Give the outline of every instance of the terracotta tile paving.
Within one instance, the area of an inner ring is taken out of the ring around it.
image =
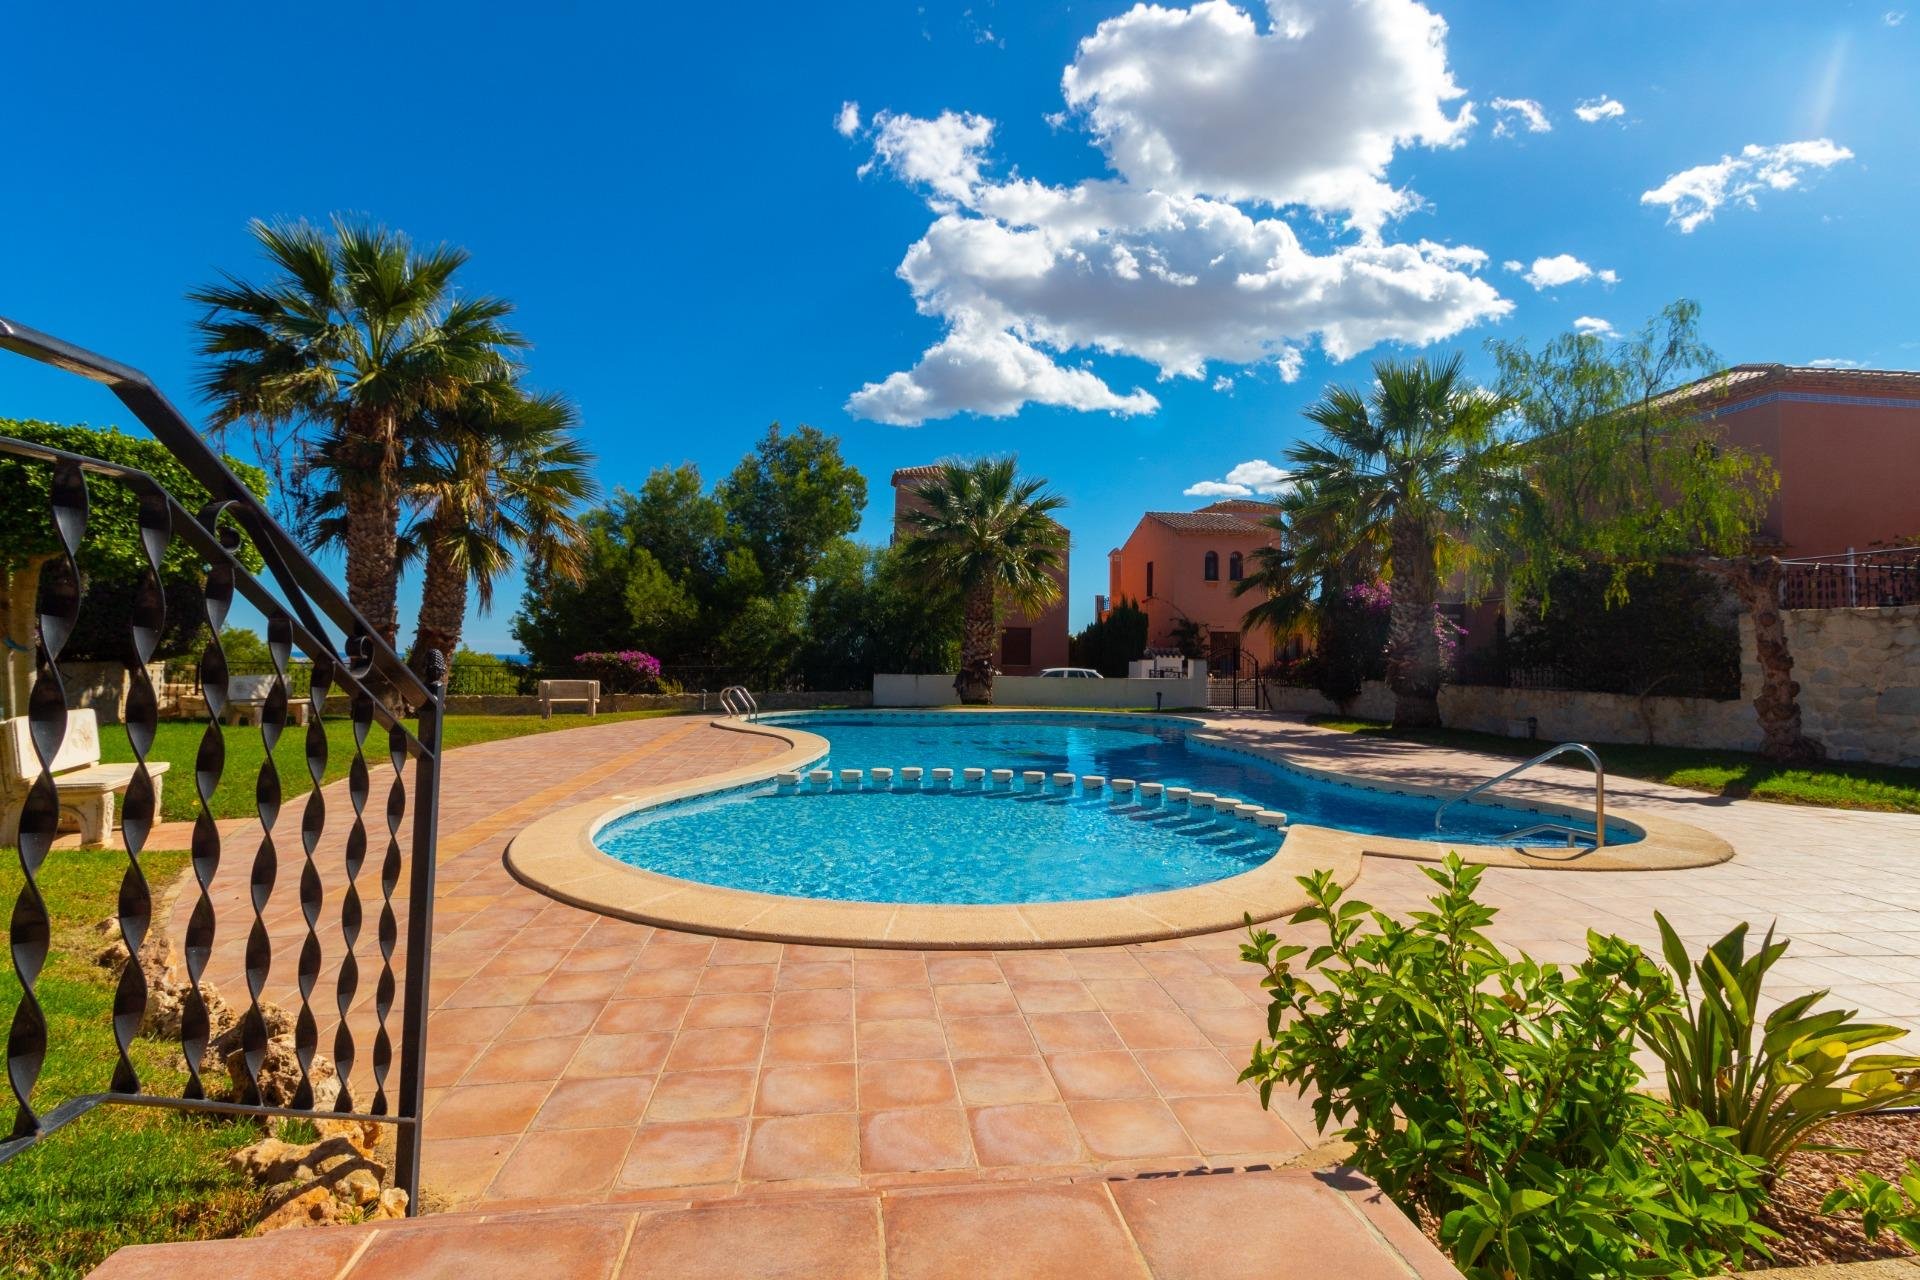
[[[445,772],[428,1065],[426,1180],[436,1203],[455,1208],[596,1202],[675,1193],[705,1198],[797,1186],[885,1189],[913,1180],[1024,1179],[1285,1160],[1313,1142],[1310,1117],[1290,1099],[1263,1114],[1233,1079],[1265,1020],[1254,977],[1239,960],[1237,934],[1088,950],[969,953],[874,951],[707,938],[594,916],[527,890],[505,872],[500,856],[514,831],[545,810],[645,784],[696,777],[770,754],[764,741],[682,718],[605,725],[472,747],[451,755]],[[1579,874],[1490,869],[1483,896],[1503,910],[1494,936],[1550,961],[1576,958],[1589,926],[1653,945],[1652,910],[1662,909],[1695,945],[1740,919],[1775,920],[1795,944],[1772,999],[1822,986],[1868,1013],[1920,1026],[1920,818],[1723,801],[1644,783],[1615,781],[1612,797],[1705,826],[1733,841],[1739,856],[1724,865],[1684,872]],[[1493,773],[1506,762],[1338,735],[1277,718],[1220,719],[1219,724],[1319,763],[1415,781],[1457,784]],[[282,820],[282,878],[264,918],[277,943],[273,993],[284,999],[303,926],[294,892],[298,829]],[[209,975],[232,991],[244,936],[247,856],[231,855],[214,887],[222,924]],[[1426,886],[1419,864],[1370,858],[1353,892],[1397,912],[1417,904]],[[349,1020],[363,1049],[354,1087],[364,1096],[372,981],[364,953],[360,994]],[[889,1252],[952,1212],[955,1202],[908,1211],[886,1235]],[[1546,769],[1515,792],[1578,799],[1585,775]],[[338,902],[338,857],[320,853],[329,904]],[[319,1002],[330,1013],[338,946],[330,946]],[[185,894],[173,907],[176,938],[193,903]],[[243,829],[229,847],[252,852]],[[335,787],[329,812],[348,811]]]

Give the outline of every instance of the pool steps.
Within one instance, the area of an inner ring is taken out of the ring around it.
[[[1037,770],[1017,771],[1027,789],[1057,789],[1071,792],[1077,784],[1086,795],[1107,791],[1113,799],[1136,796],[1139,803],[1187,804],[1190,808],[1213,812],[1223,819],[1254,823],[1259,827],[1284,831],[1289,827],[1289,815],[1235,797],[1148,781]],[[992,788],[1011,787],[1016,771],[1009,768],[966,767],[959,769],[908,767],[838,770],[837,782],[841,789],[859,790],[869,780],[876,789],[891,788],[896,777],[903,787],[918,786],[924,776],[935,785],[952,786],[957,772],[963,786],[991,782]],[[792,789],[807,783],[831,790],[837,777],[831,769],[805,771],[782,771],[773,776],[777,786]]]

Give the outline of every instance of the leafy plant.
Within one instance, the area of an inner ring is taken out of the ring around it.
[[[1906,1031],[1892,1025],[1854,1022],[1856,1010],[1814,1010],[1829,994],[1824,990],[1792,998],[1762,1019],[1759,1000],[1766,975],[1788,948],[1786,940],[1775,941],[1771,927],[1755,953],[1747,954],[1747,924],[1739,924],[1691,963],[1683,943],[1665,917],[1656,912],[1666,962],[1678,977],[1684,1000],[1654,1009],[1637,1032],[1664,1063],[1670,1101],[1698,1111],[1712,1124],[1728,1128],[1738,1149],[1763,1160],[1776,1172],[1792,1152],[1809,1143],[1821,1127],[1838,1117],[1895,1105],[1920,1093],[1920,1058],[1891,1054],[1861,1054],[1862,1050],[1900,1038]]]
[[[1920,1162],[1909,1161],[1897,1185],[1869,1171],[1847,1178],[1823,1200],[1821,1211],[1827,1214],[1857,1213],[1861,1218],[1862,1231],[1869,1241],[1877,1241],[1883,1229],[1889,1230],[1911,1249],[1920,1252]]]
[[[1450,856],[1443,867],[1423,869],[1437,887],[1430,908],[1402,921],[1352,899],[1324,872],[1300,879],[1311,901],[1292,922],[1324,926],[1328,940],[1308,950],[1254,928],[1242,956],[1266,971],[1268,1032],[1241,1078],[1257,1082],[1264,1105],[1282,1083],[1311,1095],[1316,1121],[1354,1143],[1357,1165],[1410,1212],[1439,1224],[1440,1239],[1466,1274],[1474,1278],[1703,1275],[1741,1264],[1770,1234],[1750,1216],[1764,1195],[1765,1165],[1742,1155],[1704,1119],[1636,1091],[1645,1077],[1633,1059],[1633,1028],[1673,999],[1665,974],[1642,951],[1618,938],[1589,933],[1587,959],[1570,969],[1505,956],[1482,932],[1497,912],[1474,898],[1483,871]]]

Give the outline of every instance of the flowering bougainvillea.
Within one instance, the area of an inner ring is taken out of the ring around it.
[[[639,650],[606,651],[575,654],[573,661],[586,674],[601,680],[605,692],[653,692],[659,690],[662,665],[658,658]]]
[[[1350,587],[1347,594],[1349,602],[1380,622],[1383,630],[1392,602],[1392,585],[1383,579]],[[1466,629],[1448,617],[1435,605],[1433,624],[1442,670],[1453,671]]]

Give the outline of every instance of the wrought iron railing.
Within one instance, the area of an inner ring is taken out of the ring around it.
[[[1920,604],[1920,547],[1898,547],[1782,561],[1781,604],[1787,609],[1896,607]]]
[[[17,1104],[11,1134],[0,1146],[3,1160],[102,1103],[137,1104],[259,1115],[321,1114],[397,1126],[395,1181],[417,1209],[445,660],[431,654],[427,680],[409,670],[144,374],[1,318],[0,347],[106,384],[212,498],[193,512],[145,471],[0,436],[0,452],[47,467],[51,475],[49,520],[60,551],[42,571],[34,677],[25,710],[38,769],[23,800],[18,839],[22,884],[11,911],[10,948],[20,990],[7,1037],[7,1074]],[[61,812],[53,765],[70,723],[59,660],[82,604],[79,558],[88,534],[89,482],[123,486],[135,496],[144,564],[131,615],[124,728],[136,763],[120,812],[127,859],[116,922],[128,956],[111,1009],[117,1055],[108,1089],[36,1111],[32,1094],[50,1050],[50,1024],[35,990],[51,946],[51,920],[37,878],[59,831]],[[141,863],[159,814],[150,757],[159,713],[148,667],[166,620],[161,563],[176,540],[191,548],[205,572],[205,619],[212,637],[196,672],[208,718],[193,770],[200,808],[190,837],[191,911],[179,943],[185,979],[178,1042],[186,1062],[186,1083],[177,1096],[147,1091],[131,1052],[150,996],[141,950],[154,926],[154,892]],[[214,889],[239,837],[222,833],[210,803],[225,769],[226,732],[259,732],[266,748],[256,779],[257,816],[243,920],[220,919]],[[231,678],[218,634],[236,597],[265,617],[271,677],[257,729],[222,730]],[[247,996],[238,1018],[238,1087],[226,1098],[201,1073],[217,1029],[208,995],[217,944],[244,930],[238,974]],[[279,828],[284,789],[272,754],[296,697],[289,664],[295,648],[311,657],[304,761],[310,783],[294,837]],[[330,692],[347,696],[353,746],[344,838],[321,793],[330,747],[323,720]],[[297,1079],[290,1095],[272,1103],[262,1089],[270,1032],[264,1010],[271,994],[291,1001]],[[295,891],[302,927],[290,985],[278,970],[269,909],[284,901],[283,860],[297,865]],[[323,1017],[335,1024],[330,1049],[339,1093],[316,1107],[315,1069]],[[367,746],[376,725],[384,728],[386,761],[393,769],[383,805],[368,813],[376,786]],[[243,537],[258,554],[263,573],[250,573],[239,554]],[[340,961],[326,992],[321,981],[330,947]],[[402,718],[410,705],[418,721],[411,732]]]

